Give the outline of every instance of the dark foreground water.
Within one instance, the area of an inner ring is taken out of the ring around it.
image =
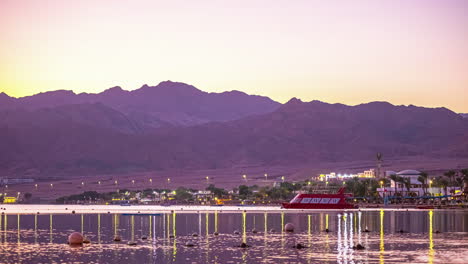
[[[288,213],[220,213],[141,215],[122,215],[106,214],[84,215],[2,215],[0,225],[0,263],[394,263],[399,262],[422,263],[468,263],[468,211],[372,211],[344,213],[333,212],[292,214]],[[66,244],[68,235],[74,231],[82,232],[92,243],[79,247],[71,247]],[[281,227],[288,222],[293,223],[296,228],[294,233],[283,233]],[[353,250],[352,246],[359,243],[364,246],[365,250]],[[303,249],[292,248],[298,242],[308,247]],[[244,241],[252,247],[246,248],[236,247]],[[122,242],[113,242],[114,235],[122,236]],[[137,246],[127,246],[128,240],[136,240]],[[187,242],[193,243],[195,247],[186,247]],[[148,236],[148,240],[142,240],[141,236]],[[324,232],[328,226],[330,233]],[[363,232],[367,228],[371,232]]]

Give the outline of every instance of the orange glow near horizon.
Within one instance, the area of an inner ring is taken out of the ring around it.
[[[468,2],[461,0],[420,0],[304,1],[247,0],[243,1],[155,1],[87,0],[79,1],[37,0],[25,1],[3,0],[0,6],[0,91],[18,97],[59,89],[96,93],[117,85],[127,90],[134,90],[145,84],[154,85],[165,80],[184,82],[208,92],[239,90],[251,94],[264,95],[282,103],[295,96],[305,101],[318,100],[333,103],[357,104],[372,101],[388,101],[394,104],[412,104],[431,107],[444,106],[456,112],[468,112],[468,31]]]

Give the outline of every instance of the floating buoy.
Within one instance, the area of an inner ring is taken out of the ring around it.
[[[145,236],[142,236],[141,239],[143,240],[145,240],[149,237]]]
[[[324,230],[327,234],[329,231],[329,229],[328,228]]]
[[[274,230],[273,228],[269,230],[270,233],[274,233],[275,232],[275,228]]]
[[[218,232],[214,232],[213,235],[218,236],[220,234]]]
[[[75,214],[75,211],[73,209],[72,214]]]
[[[131,246],[137,245],[136,241],[128,241],[128,243],[127,244]]]
[[[442,233],[438,230],[436,230],[435,233],[440,234],[438,233]]]
[[[114,241],[116,242],[120,242],[121,241],[121,237],[117,235],[114,237]]]
[[[194,237],[198,237],[198,234],[197,233],[193,233],[192,236]]]
[[[358,245],[352,247],[352,249],[357,250],[362,250],[366,248],[360,244],[356,244]]]
[[[193,247],[196,245],[191,241],[187,241],[185,245],[185,246],[189,247]]]
[[[406,232],[402,229],[401,229],[397,232],[400,233],[404,233]]]
[[[235,234],[237,235],[241,233],[237,230],[235,230],[234,233]]]
[[[300,249],[307,248],[307,247],[301,244],[302,243],[298,243],[292,248]]]
[[[88,244],[90,243],[90,240],[88,238],[84,238],[83,243]]]
[[[289,232],[294,232],[294,228],[295,228],[293,224],[291,223],[287,223],[284,227],[284,231]]]
[[[84,240],[84,238],[82,234],[78,232],[73,232],[73,233],[69,235],[68,239],[68,243],[71,245],[79,245],[83,244]]]
[[[254,227],[252,230],[252,233],[258,233],[258,232]]]
[[[173,235],[169,235],[169,238],[172,239],[176,236]]]
[[[246,248],[250,247],[250,246],[243,242],[244,243],[242,243],[238,246],[241,248]]]

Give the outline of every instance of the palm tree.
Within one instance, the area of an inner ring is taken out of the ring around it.
[[[421,172],[417,179],[420,183],[421,182],[424,194],[424,196],[427,192],[427,182],[428,174],[425,172]]]
[[[453,179],[456,174],[457,173],[453,170],[450,170],[446,172],[445,171],[444,176],[445,176],[449,178],[450,182],[449,182],[451,187],[452,185],[453,187]]]
[[[400,181],[403,183],[407,190],[407,194],[408,196],[410,191],[411,185],[411,180],[410,178],[406,178],[400,177]]]
[[[462,180],[463,178],[463,182],[461,186],[462,189],[467,189],[468,187],[468,169],[463,169],[459,171],[463,175]]]
[[[389,176],[392,181],[394,181],[395,185],[395,191],[394,196],[398,190],[398,184],[397,186],[399,176],[398,176],[394,174],[393,174]]]
[[[447,192],[447,188],[449,183],[447,179],[444,177],[440,177],[440,176],[436,178],[435,177],[434,184],[436,186],[440,188],[438,189],[444,189],[444,193],[446,196]]]

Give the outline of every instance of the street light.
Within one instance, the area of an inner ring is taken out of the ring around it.
[[[243,179],[247,182],[247,175],[243,174],[245,175],[242,175]]]
[[[268,177],[267,179],[268,175],[266,172],[264,175],[266,180],[268,180]]]
[[[52,184],[51,182],[50,187],[53,188],[53,183]]]
[[[35,184],[35,188],[37,191],[38,188],[38,184]]]
[[[134,185],[135,184],[135,180],[132,180],[132,184]]]
[[[382,181],[380,181],[381,188],[383,188],[383,186],[384,182]]]
[[[285,180],[285,176],[282,176],[281,179],[283,183]]]
[[[149,179],[151,186],[152,184],[152,179]]]
[[[204,177],[206,178],[207,184],[209,183],[209,176]]]

